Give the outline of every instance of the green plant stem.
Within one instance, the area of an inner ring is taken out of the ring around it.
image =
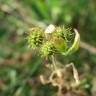
[[[52,55],[52,62],[54,70],[59,78],[63,77],[62,76],[60,71],[58,67],[57,69],[56,62],[54,55]]]
[[[52,63],[55,71],[56,69],[57,71],[56,61],[54,55],[52,55]]]

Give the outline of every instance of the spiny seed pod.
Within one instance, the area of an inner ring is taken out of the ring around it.
[[[65,29],[64,27],[57,27],[56,30],[56,32],[54,32],[53,37],[54,46],[56,47],[56,51],[57,50],[61,53],[63,53],[63,55],[67,55],[72,53],[76,51],[78,49],[80,41],[80,37],[78,32],[77,32],[75,29],[73,33],[73,30],[72,32],[70,28]]]
[[[29,47],[34,49],[38,47],[40,47],[40,46],[43,42],[43,37],[44,39],[43,34],[43,33],[41,29],[39,28],[36,28],[32,29],[27,38],[29,46]]]
[[[73,31],[72,33],[71,28],[64,28],[64,26],[60,27],[58,27],[56,28],[56,32],[54,32],[54,37],[61,38],[62,38],[67,41],[71,40],[73,35]]]
[[[71,31],[69,29],[65,29],[63,25],[62,27],[56,27],[56,32],[54,32],[53,37],[54,46],[55,46],[58,51],[62,53],[62,52],[66,52],[69,46],[69,44],[71,40],[71,38],[69,41],[69,36],[72,36],[69,34],[72,34],[68,32]]]
[[[46,56],[53,55],[54,51],[55,53],[55,48],[53,44],[49,41],[46,42],[42,45],[41,50],[42,56]]]

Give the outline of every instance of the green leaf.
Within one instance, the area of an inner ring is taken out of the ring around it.
[[[71,47],[64,53],[63,54],[63,55],[67,55],[73,53],[78,50],[80,43],[80,36],[77,30],[75,29],[74,28],[75,36],[74,41]]]

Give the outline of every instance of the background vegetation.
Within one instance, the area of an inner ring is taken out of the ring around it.
[[[96,94],[96,47],[95,49],[96,43],[96,0],[0,0],[0,96],[56,96],[55,93],[56,89],[50,85],[45,86],[40,83],[39,76],[40,72],[43,71],[46,73],[44,67],[43,61],[40,56],[28,48],[28,46],[26,40],[26,35],[28,32],[29,28],[31,28],[35,26],[46,27],[47,24],[63,25],[68,27],[77,28],[81,36],[81,42],[79,51],[72,55],[66,57],[62,56],[59,56],[59,59],[65,64],[72,62],[74,62],[79,72],[80,77],[81,81],[82,79],[86,79],[86,84],[82,87],[87,89],[82,92],[83,93],[87,93],[83,96],[95,96]],[[63,96],[71,96],[67,94]],[[75,96],[79,96],[79,94],[77,95],[73,95]]]

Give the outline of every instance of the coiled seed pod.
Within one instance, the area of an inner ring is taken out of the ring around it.
[[[64,53],[64,52],[61,54],[66,55],[73,53],[78,50],[78,49],[80,45],[80,36],[77,30],[75,29],[74,28],[75,35],[74,40],[70,48]]]

